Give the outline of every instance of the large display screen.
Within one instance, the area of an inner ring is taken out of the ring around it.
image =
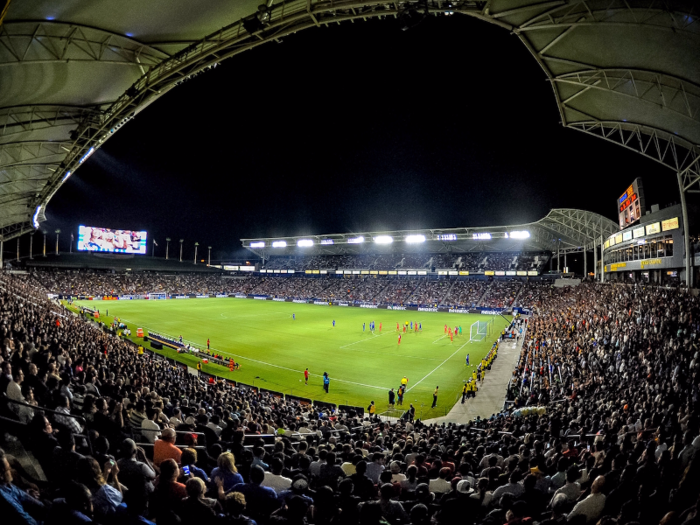
[[[641,178],[636,178],[628,188],[618,199],[617,203],[620,229],[624,229],[639,220],[645,212],[645,207],[644,196]]]
[[[113,253],[146,254],[147,231],[137,231],[113,229],[85,226],[79,226],[77,248],[80,251],[110,252]]]

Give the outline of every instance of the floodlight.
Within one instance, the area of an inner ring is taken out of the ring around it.
[[[425,236],[421,234],[416,234],[418,235],[409,235],[405,237],[405,242],[408,243],[414,244],[415,243],[422,243],[426,240]]]
[[[374,242],[378,244],[389,244],[393,242],[393,238],[391,236],[385,235],[381,235],[373,238]]]
[[[42,206],[42,205],[37,206],[37,207],[34,215],[32,221],[34,228],[37,229],[39,228],[38,216],[41,210]]]
[[[94,147],[91,147],[85,155],[79,160],[79,164],[81,164],[91,156],[94,152]]]
[[[444,241],[456,241],[457,239],[457,234],[440,234],[438,235],[437,236],[437,240]]]
[[[364,238],[363,236],[357,236],[359,237],[349,238],[347,241],[348,245],[349,244],[363,243],[365,239]]]
[[[473,233],[473,239],[478,240],[489,240],[492,238],[490,233],[485,232],[482,232],[478,233]]]
[[[254,242],[250,243],[249,247],[252,248],[264,248],[265,246],[265,242],[259,241],[261,242]]]
[[[304,239],[297,241],[296,245],[299,247],[312,247],[314,244],[313,240],[309,239]]]
[[[64,182],[71,176],[72,172],[71,171],[67,171],[63,179],[62,178],[62,182]]]
[[[530,235],[529,231],[514,231],[509,233],[510,238],[517,239],[525,239],[530,237]]]
[[[322,239],[321,242],[322,245],[333,245],[334,243],[335,242],[331,239]]]
[[[285,241],[275,241],[272,243],[272,247],[275,248],[283,248],[287,246],[287,242]]]

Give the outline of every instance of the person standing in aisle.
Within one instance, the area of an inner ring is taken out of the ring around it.
[[[326,393],[329,393],[329,386],[330,380],[328,375],[327,372],[324,372],[323,379],[323,386]]]

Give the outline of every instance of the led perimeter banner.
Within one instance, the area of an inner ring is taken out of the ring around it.
[[[108,252],[115,253],[140,254],[146,254],[147,231],[134,231],[103,228],[84,226],[79,226],[78,235],[77,250],[82,251]]]

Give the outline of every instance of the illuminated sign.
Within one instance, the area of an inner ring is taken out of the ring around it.
[[[261,242],[263,241],[259,242],[254,242],[250,243],[249,247],[252,248],[264,248],[265,246],[265,242]]]
[[[537,270],[528,270],[527,272],[528,276],[537,276],[538,274]]]
[[[331,239],[323,239],[322,241],[321,239],[321,244],[324,245],[333,245],[334,243],[335,242]]]
[[[223,268],[226,271],[238,271],[239,267],[240,266],[224,265]]]
[[[361,275],[369,275],[369,270],[363,270],[359,273],[361,273]]]
[[[646,227],[642,226],[638,228],[635,228],[633,231],[633,238],[637,238],[642,237],[645,235],[645,228]]]
[[[632,231],[625,231],[627,232],[623,232],[623,241],[633,240],[632,239]]]
[[[436,239],[440,241],[456,241],[457,239],[457,235],[455,234],[440,234],[436,236]]]
[[[275,248],[283,248],[287,246],[287,242],[285,241],[275,241],[272,243],[272,247]]]
[[[386,271],[379,271],[379,275],[388,275],[388,272]]]
[[[615,237],[615,244],[619,244],[621,243],[623,239],[622,238],[622,234],[616,234]]]
[[[658,265],[662,264],[662,259],[658,258],[653,258],[655,259],[649,259],[640,261],[640,264],[642,268],[643,269],[651,265]]]
[[[619,222],[620,229],[624,229],[640,219],[645,211],[643,188],[641,178],[637,178],[633,182],[623,194],[619,197],[617,202]]]
[[[405,242],[408,243],[414,244],[415,243],[421,243],[425,242],[426,239],[424,235],[418,234],[416,235],[409,235],[404,238]]]
[[[470,275],[469,274],[469,271],[458,271],[459,275],[466,276]],[[455,275],[458,273],[456,272],[450,272],[450,275]]]
[[[495,271],[495,275],[498,276],[505,276],[505,271]]]
[[[653,234],[660,233],[661,230],[659,221],[655,223],[653,223],[646,226],[646,234],[649,235]]]
[[[604,244],[604,248],[606,249],[610,247],[610,240],[606,240]]]
[[[484,274],[488,276],[492,276],[496,274],[495,273],[494,271],[485,271]]]
[[[147,231],[137,231],[92,227],[80,225],[78,231],[77,250],[82,251],[136,254],[145,254],[147,246]]]
[[[388,271],[388,275],[397,275],[397,271],[395,270],[391,271]]]
[[[661,225],[662,231],[667,231],[677,229],[679,228],[679,220],[677,216],[676,218],[674,218],[662,221]]]
[[[460,275],[458,271],[451,270],[447,272],[449,273],[448,274],[452,276]]]
[[[371,271],[369,272],[371,276],[372,275],[378,275],[379,273],[379,272],[375,270],[376,271]]]
[[[616,271],[621,268],[625,268],[626,267],[626,263],[624,262],[620,262],[622,263],[618,263],[612,264],[606,267],[606,271]]]
[[[517,275],[520,276],[525,276],[527,275],[527,271],[517,271]]]
[[[473,236],[472,236],[474,240],[489,240],[492,238],[490,233],[482,232],[480,233],[473,233]]]
[[[312,247],[314,244],[313,240],[309,239],[304,239],[297,241],[296,245],[299,247]]]

